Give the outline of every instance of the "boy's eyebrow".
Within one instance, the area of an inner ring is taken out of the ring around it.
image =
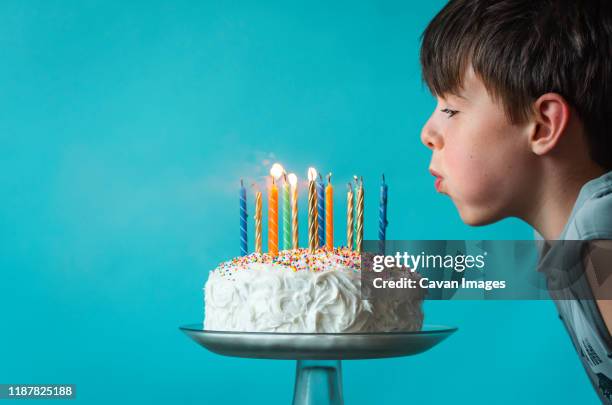
[[[466,101],[470,101],[469,100],[465,95],[463,95],[461,91],[460,91],[450,94]]]
[[[445,97],[442,97],[443,99],[449,97],[454,97],[460,99],[464,101],[468,101],[469,103],[469,99],[464,95],[460,93],[462,92],[450,92],[446,94]]]

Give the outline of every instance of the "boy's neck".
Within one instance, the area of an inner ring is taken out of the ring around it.
[[[532,210],[522,217],[523,219],[533,227],[545,240],[554,240],[560,237],[576,203],[580,190],[585,183],[604,174],[605,170],[596,165],[590,165],[579,171],[569,169],[558,172],[556,176],[542,176],[546,180],[541,182],[535,194],[535,203]]]

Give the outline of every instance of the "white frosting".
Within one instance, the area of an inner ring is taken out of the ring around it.
[[[241,331],[338,333],[346,332],[412,331],[421,329],[423,318],[421,306],[424,294],[421,290],[409,289],[401,300],[361,300],[360,271],[339,264],[317,271],[303,270],[295,271],[289,267],[279,264],[253,262],[234,269],[226,265],[211,272],[205,286],[205,313],[204,328],[208,330]]]

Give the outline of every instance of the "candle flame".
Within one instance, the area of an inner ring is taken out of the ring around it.
[[[308,170],[308,180],[311,181],[315,181],[317,177],[317,172],[315,168],[311,167]]]
[[[279,179],[282,174],[283,174],[284,170],[282,166],[278,163],[274,163],[271,168],[270,171],[270,175],[275,179]]]
[[[295,173],[289,173],[287,177],[288,179],[289,184],[293,187],[295,187],[297,184],[297,177]]]

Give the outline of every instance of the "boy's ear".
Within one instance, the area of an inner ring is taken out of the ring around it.
[[[568,125],[570,117],[570,107],[566,100],[560,95],[556,93],[546,93],[538,98],[534,103],[534,124],[532,132],[529,137],[529,141],[531,149],[536,155],[544,155],[553,149],[557,144],[564,133]]]

